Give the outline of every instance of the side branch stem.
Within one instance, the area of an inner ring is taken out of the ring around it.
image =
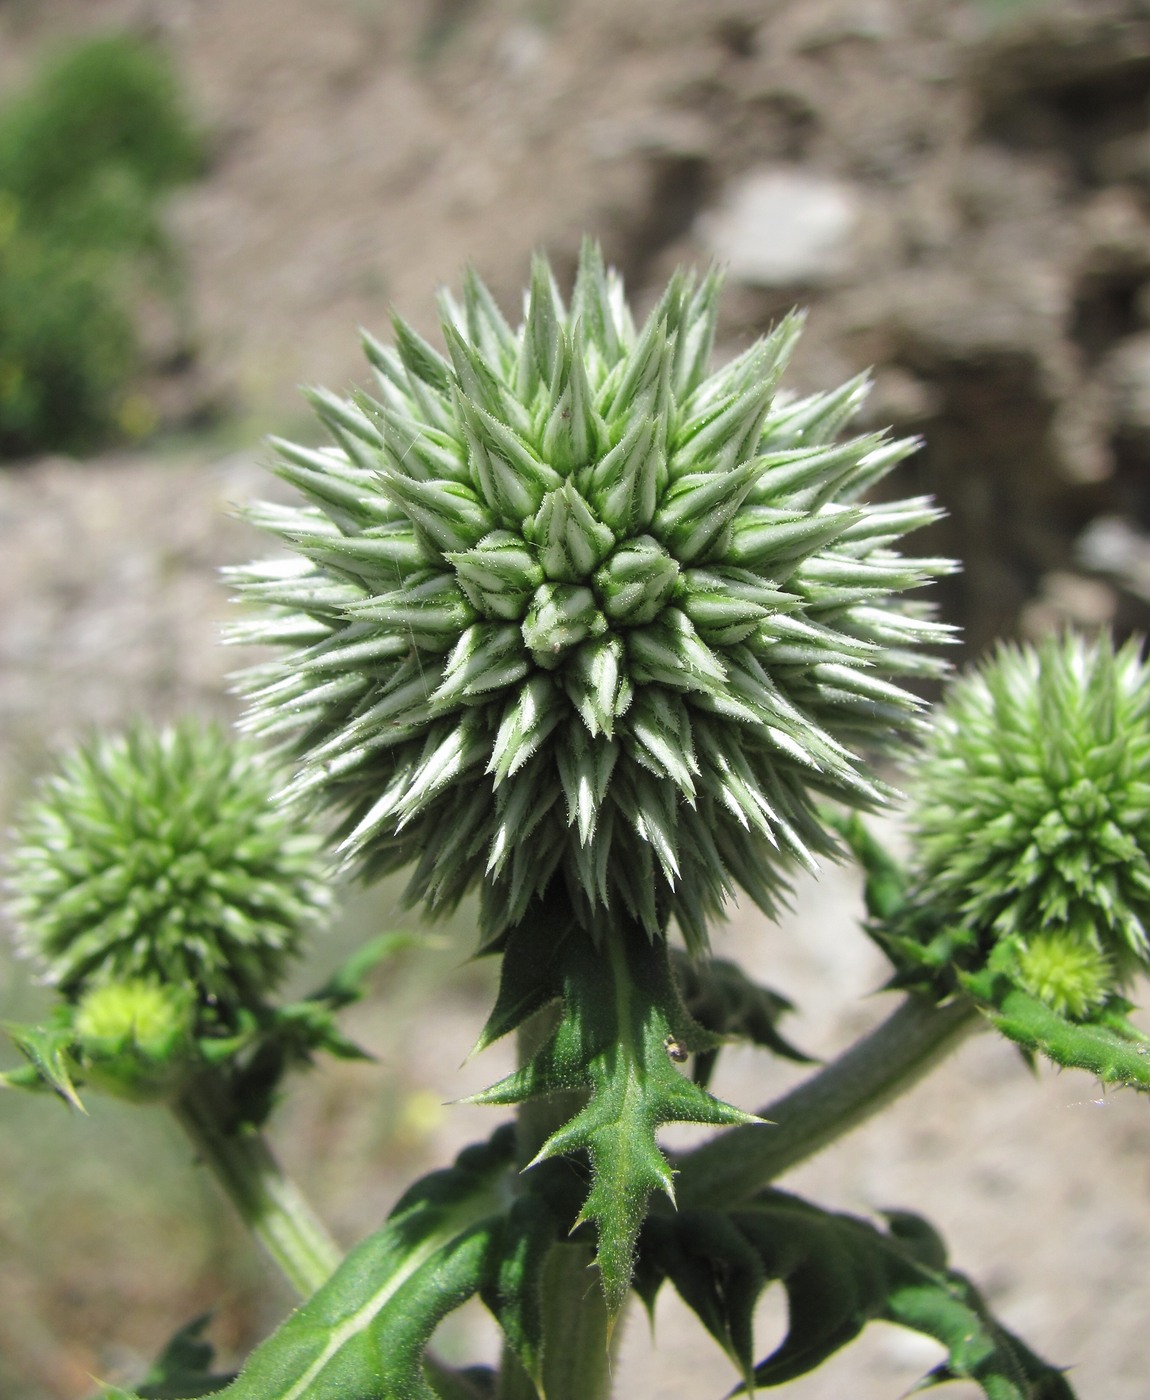
[[[245,1222],[271,1256],[296,1292],[305,1299],[326,1282],[341,1261],[342,1253],[295,1184],[282,1171],[262,1134],[249,1127],[229,1128],[225,1099],[210,1076],[202,1076],[185,1089],[173,1106],[174,1114],[191,1140],[200,1158],[211,1170]]]
[[[676,1160],[676,1197],[681,1208],[743,1201],[871,1116],[923,1077],[980,1023],[976,1005],[964,998],[941,1007],[926,997],[913,993],[872,1032],[786,1095],[761,1109],[759,1115],[775,1126],[736,1127]]]

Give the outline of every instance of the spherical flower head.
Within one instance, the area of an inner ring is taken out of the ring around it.
[[[47,777],[19,820],[10,870],[13,915],[22,945],[42,964],[46,977],[70,1001],[94,985],[137,980],[190,992],[226,1020],[233,1008],[259,1005],[281,977],[304,932],[313,927],[328,904],[318,839],[299,830],[298,816],[275,805],[278,777],[247,743],[235,743],[214,726],[186,723],[160,730],[139,727],[122,736],[98,738],[66,755],[58,771]]]
[[[799,402],[777,395],[779,378],[801,326],[794,316],[715,374],[709,374],[719,279],[678,274],[639,331],[595,245],[585,245],[570,304],[565,306],[546,262],[537,259],[521,325],[512,330],[477,277],[467,277],[462,304],[442,298],[443,356],[398,318],[394,349],[366,342],[378,385],[374,396],[313,396],[336,445],[314,451],[281,442],[278,473],[302,491],[304,506],[256,508],[252,518],[297,551],[297,559],[237,571],[244,595],[272,610],[238,634],[291,649],[251,677],[252,725],[265,734],[294,736],[301,790],[342,811],[344,852],[369,877],[414,864],[408,897],[443,911],[480,886],[489,937],[519,921],[533,898],[561,879],[589,928],[610,908],[660,934],[673,914],[694,946],[736,883],[770,909],[786,865],[832,846],[814,810],[816,796],[871,806],[885,795],[856,745],[888,746],[916,708],[896,679],[937,669],[916,647],[942,635],[920,607],[890,602],[948,565],[899,557],[892,543],[936,516],[924,499],[865,506],[859,496],[913,449],[875,434],[838,440],[866,393],[865,379]]]
[[[919,899],[940,917],[972,930],[984,955],[1008,939],[1016,945],[1019,981],[1055,1008],[1082,1017],[1137,968],[1150,966],[1150,673],[1135,642],[1116,651],[1108,638],[1092,642],[1068,635],[1032,649],[1003,645],[989,662],[956,684],[939,710],[916,775],[912,820]]]

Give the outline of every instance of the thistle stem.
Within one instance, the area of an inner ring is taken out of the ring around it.
[[[247,1225],[300,1296],[307,1298],[326,1282],[341,1261],[342,1253],[293,1181],[284,1174],[262,1134],[249,1126],[228,1127],[227,1099],[222,1086],[209,1075],[201,1076],[181,1093],[172,1110],[192,1142],[200,1159],[209,1167]]]
[[[704,1206],[720,1200],[727,1206],[747,1198],[851,1130],[916,1083],[980,1023],[975,1003],[965,998],[941,1006],[916,993],[907,999],[877,1028],[799,1086],[759,1111],[773,1126],[736,1127],[676,1160],[676,1195],[680,1208]]]
[[[542,1294],[544,1338],[543,1383],[547,1400],[607,1400],[611,1393],[611,1359],[622,1328],[613,1327],[593,1265],[595,1252],[585,1244],[557,1243],[550,1252],[543,1279]],[[580,1109],[587,1095],[577,1091],[528,1101],[517,1108],[518,1162],[525,1167],[552,1133],[571,1119]],[[511,1347],[504,1348],[496,1400],[537,1400],[537,1391]],[[518,1033],[519,1064],[527,1063],[553,1032],[559,1018],[554,1008],[547,1008],[522,1026]]]

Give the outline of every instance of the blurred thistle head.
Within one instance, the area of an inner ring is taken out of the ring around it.
[[[335,446],[312,450],[280,442],[277,473],[303,493],[302,506],[254,508],[252,518],[298,556],[237,571],[243,594],[264,612],[236,635],[290,650],[249,677],[253,729],[292,738],[301,769],[296,788],[341,811],[343,852],[369,878],[414,864],[407,898],[444,911],[478,885],[489,938],[521,919],[533,897],[559,879],[591,928],[608,906],[658,935],[673,915],[693,946],[736,883],[769,910],[791,864],[833,847],[816,814],[816,797],[874,806],[887,795],[856,746],[889,747],[916,707],[897,680],[938,669],[915,649],[944,635],[923,607],[891,602],[949,565],[900,557],[892,544],[937,516],[926,499],[866,506],[859,497],[914,448],[875,434],[838,439],[866,396],[865,378],[799,402],[778,396],[777,385],[802,324],[794,315],[719,371],[709,375],[719,278],[677,274],[641,329],[632,324],[619,281],[588,242],[566,306],[545,260],[537,259],[520,326],[512,329],[477,276],[468,274],[461,303],[442,297],[443,356],[398,318],[394,349],[367,340],[376,397],[312,395]]]
[[[1067,635],[1030,648],[1002,645],[990,660],[951,688],[916,770],[912,816],[914,865],[921,899],[940,915],[973,932],[984,955],[1005,946],[1017,981],[1062,1013],[1082,1018],[1139,967],[1150,967],[1150,675],[1136,642],[1116,650],[1108,637],[1093,641]]]
[[[296,815],[273,804],[278,778],[247,743],[236,743],[215,726],[187,722],[160,730],[139,726],[123,736],[99,738],[71,752],[43,782],[18,821],[14,854],[10,857],[11,909],[21,944],[40,962],[47,979],[70,1001],[103,983],[140,981],[187,991],[224,1018],[239,1005],[259,1006],[283,974],[304,933],[314,925],[328,905],[318,838],[300,832]]]

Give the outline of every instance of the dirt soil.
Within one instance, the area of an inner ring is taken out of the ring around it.
[[[642,309],[676,263],[728,261],[721,353],[732,353],[797,302],[811,311],[790,384],[811,390],[875,365],[872,419],[924,437],[898,486],[937,494],[951,513],[921,544],[963,558],[966,572],[940,596],[976,650],[995,636],[1062,624],[1147,626],[1150,570],[1150,2],[1126,0],[328,0],[1,0],[0,84],[16,84],[48,41],[125,24],[154,34],[174,52],[214,149],[210,172],[172,208],[172,225],[186,255],[198,337],[193,367],[174,370],[158,343],[148,390],[181,443],[84,462],[31,462],[0,471],[0,816],[43,764],[43,746],[137,712],[231,711],[224,676],[238,660],[215,646],[227,605],[215,571],[259,548],[223,508],[264,489],[257,424],[304,432],[297,383],[344,387],[364,377],[354,327],[385,332],[390,304],[430,333],[436,289],[472,260],[512,311],[533,249],[545,248],[565,280],[585,231],[600,238]],[[1007,1046],[976,1040],[890,1114],[796,1175],[793,1185],[832,1205],[867,1212],[894,1204],[928,1214],[1004,1317],[1042,1353],[1067,1364],[1083,1400],[1150,1398],[1150,1126],[1145,1103],[1069,1076],[1031,1078]],[[0,1116],[0,1393],[12,1400],[76,1400],[96,1376],[131,1378],[172,1328],[218,1302],[214,1337],[239,1356],[287,1305],[161,1127],[126,1146],[118,1116],[51,1126],[5,1098]],[[281,1135],[293,1166],[349,1242],[373,1226],[409,1175],[489,1129],[485,1115],[440,1105],[499,1075],[495,1060],[456,1073],[482,1016],[483,973],[457,969],[458,948],[401,970],[357,1028],[388,1071],[324,1070],[287,1108]],[[850,928],[858,903],[850,879],[833,873],[778,930],[739,917],[722,946],[807,1009],[792,1029],[815,1053],[832,1053],[883,1007],[856,999],[882,982],[882,963]],[[735,1381],[725,1360],[668,1296],[660,1305],[656,1356],[634,1318],[621,1356],[619,1393],[635,1400],[722,1396]],[[894,1400],[938,1358],[901,1334],[881,1329],[789,1393],[807,1400]],[[734,1053],[724,1088],[741,1103],[761,1104],[785,1082],[776,1068]],[[464,1318],[444,1349],[493,1344],[480,1319]],[[387,892],[351,915],[344,939],[391,911]],[[24,973],[0,963],[0,1003],[14,1016]],[[193,430],[223,411],[241,451]],[[418,1012],[426,987],[441,988],[432,1026]]]

